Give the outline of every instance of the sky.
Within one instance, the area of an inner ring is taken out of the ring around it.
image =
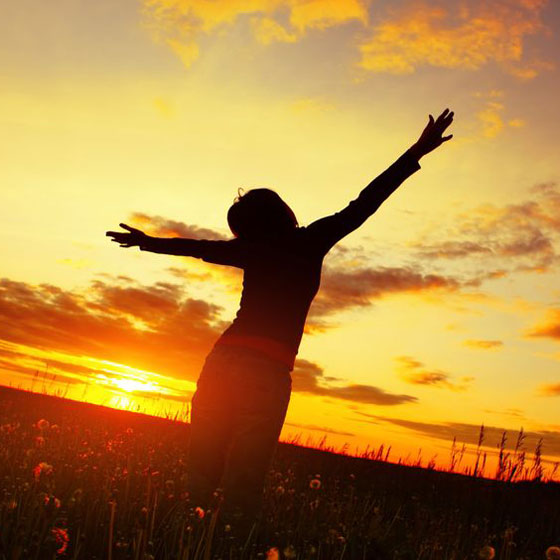
[[[320,292],[313,303],[293,374],[293,392],[281,439],[301,438],[356,450],[392,446],[393,457],[423,457],[447,465],[453,438],[473,452],[484,423],[484,447],[491,459],[504,429],[511,447],[522,427],[528,453],[543,438],[543,453],[550,462],[560,460],[560,201],[558,76],[560,3],[548,0],[238,0],[61,0],[55,3],[24,0],[4,4],[0,22],[1,116],[0,163],[0,383],[124,408],[175,413],[186,410],[206,355],[235,315],[241,291],[242,271],[193,259],[121,248],[104,235],[123,221],[151,235],[230,239],[225,215],[239,188],[268,187],[279,191],[303,225],[342,208],[418,139],[429,117],[449,108],[455,112],[453,139],[420,160],[421,169],[407,180],[360,229],[343,240],[326,256]]]

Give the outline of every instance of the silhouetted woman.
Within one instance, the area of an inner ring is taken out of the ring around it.
[[[268,189],[254,189],[239,197],[228,211],[228,223],[235,237],[230,240],[207,240],[151,237],[134,228],[121,224],[128,232],[106,232],[122,247],[140,246],[140,250],[200,258],[207,262],[237,267],[244,270],[243,288],[239,310],[234,320],[214,345],[203,366],[192,401],[191,424],[187,475],[193,505],[207,506],[216,487],[224,490],[224,505],[250,520],[259,515],[265,477],[284,421],[291,390],[291,375],[309,307],[319,288],[322,263],[329,250],[345,236],[360,226],[403,181],[420,168],[419,159],[453,136],[441,136],[454,118],[447,108],[435,121],[432,116],[417,142],[371,183],[341,211],[318,220],[305,227],[300,227],[292,210],[275,192]]]

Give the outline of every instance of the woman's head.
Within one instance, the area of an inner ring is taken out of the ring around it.
[[[244,193],[240,192],[234,203],[230,208],[227,215],[228,224],[235,237],[256,239],[270,237],[280,233],[285,233],[298,227],[298,222],[292,210],[275,191],[265,188],[256,188]]]

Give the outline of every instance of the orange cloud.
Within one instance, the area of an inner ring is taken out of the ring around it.
[[[377,387],[369,385],[353,384],[341,386],[334,385],[324,382],[334,379],[323,376],[323,370],[315,363],[302,359],[297,359],[292,374],[293,390],[304,393],[344,400],[367,404],[386,405],[394,405],[417,402],[417,398],[410,395],[389,393]]]
[[[478,349],[497,349],[503,347],[503,342],[499,340],[482,340],[478,339],[474,340],[473,339],[465,340],[463,344],[470,347]]]
[[[510,119],[506,121],[504,120],[503,113],[505,107],[503,103],[495,101],[487,100],[485,106],[485,107],[476,114],[477,118],[482,126],[482,134],[487,138],[494,138],[507,127],[516,128],[520,128],[524,126],[525,122],[519,118]]]
[[[369,306],[374,300],[390,294],[427,292],[440,290],[447,291],[457,291],[463,283],[452,277],[433,274],[425,274],[410,267],[380,267],[375,269],[366,267],[349,268],[343,260],[346,249],[337,247],[330,262],[335,263],[323,268],[321,288],[311,307],[306,332],[310,333],[324,331],[329,325],[324,321],[327,317],[340,311],[352,308]],[[157,216],[136,212],[131,215],[131,223],[152,235],[166,237],[176,236],[199,239],[227,239],[224,235],[217,231]],[[196,270],[173,267],[167,269],[177,277],[202,281],[226,279],[234,289],[238,289],[242,271],[231,267],[221,267],[197,262]],[[181,260],[192,260],[187,257]]]
[[[537,325],[526,333],[526,337],[540,337],[551,338],[560,341],[560,309],[552,309],[548,311],[547,315],[541,324]]]
[[[399,356],[395,358],[399,363],[399,376],[408,383],[419,385],[426,385],[446,388],[455,391],[461,391],[466,390],[474,378],[465,376],[460,379],[461,383],[455,383],[451,381],[451,376],[446,372],[439,370],[426,370],[423,363],[409,356]]]
[[[401,74],[411,73],[420,67],[427,65],[446,68],[463,68],[475,70],[491,62],[497,63],[511,73],[521,78],[533,78],[542,67],[542,62],[522,63],[525,38],[545,29],[540,16],[547,0],[496,0],[490,3],[483,0],[465,0],[461,2],[432,2],[416,1],[410,2],[394,15],[385,18],[383,22],[373,26],[373,35],[361,44],[360,48],[362,57],[359,66],[368,71]]]
[[[2,328],[0,342],[0,368],[31,377],[41,361],[46,361],[59,383],[97,382],[118,387],[123,378],[121,369],[129,366],[145,372],[155,372],[144,382],[124,380],[138,393],[153,393],[150,379],[155,376],[196,381],[204,358],[226,325],[220,318],[221,308],[199,299],[190,298],[181,286],[162,282],[146,287],[124,277],[92,281],[87,291],[65,291],[48,283],[36,286],[7,279],[0,279],[0,324]],[[417,401],[416,397],[389,393],[377,387],[357,384],[340,385],[338,379],[323,375],[323,370],[314,363],[298,358],[293,373],[293,391],[362,403],[385,405],[394,405]],[[89,365],[76,364],[72,357],[87,356]],[[114,371],[101,367],[100,362],[116,364]]]
[[[124,279],[113,279],[109,281],[94,280],[85,291],[67,291],[49,284],[32,285],[7,279],[0,279],[0,320],[2,340],[36,349],[91,357],[123,364],[177,378],[195,380],[205,355],[210,349],[225,325],[220,316],[221,308],[198,299],[190,298],[181,286],[165,283],[143,286]]]
[[[193,225],[189,225],[183,222],[173,220],[159,216],[153,216],[139,212],[135,212],[130,215],[130,220],[134,226],[153,236],[170,237],[176,236],[197,239],[220,240],[227,239],[227,236],[214,230]]]
[[[541,386],[540,389],[540,394],[544,396],[560,396],[560,383],[555,383],[557,384],[546,384]]]
[[[512,270],[543,272],[548,270],[558,262],[557,244],[560,231],[560,191],[555,183],[543,183],[531,188],[531,198],[517,203],[500,206],[489,204],[481,205],[454,217],[454,224],[449,231],[438,234],[437,240],[421,239],[409,245],[418,248],[419,258],[438,259],[454,259],[476,257],[479,261],[483,257],[491,258],[493,264],[498,263],[505,266],[500,269],[500,275]]]
[[[325,318],[340,311],[355,307],[362,307],[369,306],[374,300],[390,294],[405,293],[414,293],[437,290],[450,291],[457,291],[461,284],[457,279],[435,274],[425,274],[410,267],[396,267],[360,268],[350,269],[342,264],[335,266],[325,266],[323,273],[320,290],[311,306],[309,316],[309,328],[319,330],[326,328]]]
[[[364,2],[360,0],[346,0],[342,3],[338,0],[238,0],[234,2],[229,0],[143,0],[144,24],[157,42],[162,42],[168,45],[188,68],[199,56],[199,41],[203,36],[220,32],[244,18],[249,18],[255,39],[264,45],[274,42],[294,42],[300,39],[310,30],[317,29],[322,30],[354,21],[366,24],[368,20],[368,12]]]

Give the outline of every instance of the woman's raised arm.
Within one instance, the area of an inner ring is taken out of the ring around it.
[[[368,184],[360,193],[358,197],[338,212],[315,221],[306,228],[317,247],[326,254],[339,240],[362,225],[397,188],[401,185],[403,181],[415,172],[420,169],[419,159],[452,137],[452,134],[443,138],[442,134],[451,123],[453,119],[453,113],[447,109],[434,121],[433,116],[429,114],[429,121],[417,142],[402,155],[387,169]]]

